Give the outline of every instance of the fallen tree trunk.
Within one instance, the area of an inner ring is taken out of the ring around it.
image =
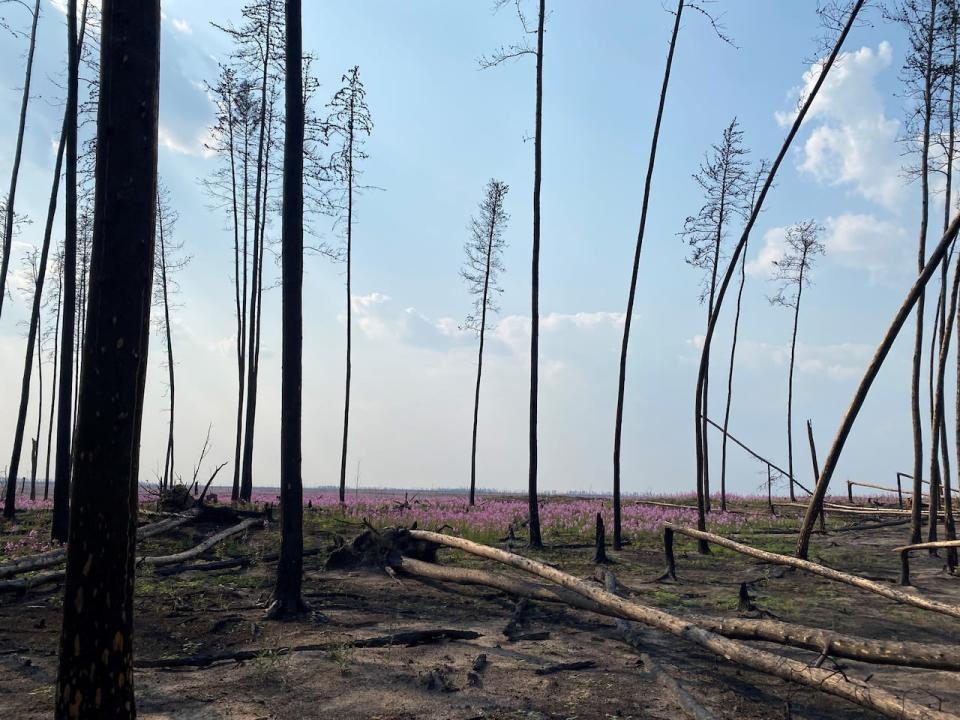
[[[684,618],[703,628],[732,639],[771,642],[820,653],[829,644],[831,656],[874,664],[956,671],[960,670],[960,648],[954,645],[878,640],[828,631],[801,625],[766,619],[722,618],[703,615],[691,615]],[[487,571],[432,564],[403,557],[395,567],[409,575],[458,584],[493,588],[518,597],[527,597],[536,601],[559,603],[606,616],[623,619],[622,615],[562,587],[540,585]],[[607,570],[597,568],[596,574],[600,580]]]
[[[637,652],[649,675],[673,696],[678,705],[687,715],[695,720],[714,720],[715,716],[704,708],[673,676],[666,672],[656,660],[643,650],[644,644],[640,636],[627,620],[617,617],[616,624],[624,640],[628,644]],[[618,594],[618,584],[616,578],[612,572],[605,569],[597,568],[595,574],[599,576],[608,592]]]
[[[167,576],[194,571],[211,571],[241,567],[247,567],[255,563],[278,562],[280,553],[269,553],[259,558],[249,555],[223,560],[173,566],[158,567],[155,571],[157,575]],[[303,557],[319,555],[327,550],[323,548],[314,548],[306,548],[303,552]]]
[[[396,646],[411,647],[454,639],[469,640],[481,637],[479,632],[453,629],[431,629],[427,630],[404,631],[371,638],[354,640],[347,643],[337,643],[309,644],[250,650],[227,651],[200,655],[152,659],[134,659],[134,668],[152,668],[205,667],[221,662],[241,662],[270,655],[274,656],[285,655],[295,652],[322,652],[346,647],[361,648],[378,648]]]
[[[768,562],[792,567],[886,597],[897,602],[955,617],[960,619],[960,606],[950,604],[911,594],[859,576],[837,570],[800,558],[773,553],[748,546],[715,534],[692,529],[674,526],[668,523],[664,526],[675,534],[679,534],[718,545],[742,554]],[[667,560],[668,566],[673,562],[673,558],[668,556]]]
[[[882,689],[869,687],[864,683],[849,680],[843,675],[754,648],[705,630],[691,622],[652,607],[630,602],[543,563],[464,539],[415,529],[412,536],[509,565],[552,581],[595,602],[628,619],[638,621],[694,643],[738,664],[845,699],[889,717],[904,720],[960,720],[956,715],[930,708]]]
[[[136,563],[138,567],[145,565],[155,567],[180,563],[198,556],[228,538],[243,532],[263,522],[261,518],[249,518],[233,526],[212,535],[202,542],[194,547],[179,553],[163,556],[148,556],[140,557]]]
[[[894,548],[894,552],[898,552],[900,556],[901,569],[900,580],[900,586],[911,586],[910,576],[909,553],[916,550],[933,550],[941,548],[956,548],[960,547],[960,541],[956,540],[945,540],[920,543]]]
[[[18,558],[0,567],[0,579],[28,572],[40,570],[60,564],[66,560],[66,546],[44,553]],[[139,527],[137,531],[137,539],[140,540],[155,536],[177,528],[192,522],[199,514],[199,509],[189,511],[187,515],[170,518]]]

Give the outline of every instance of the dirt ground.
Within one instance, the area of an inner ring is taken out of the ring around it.
[[[549,633],[544,639],[510,641],[503,633],[515,605],[502,593],[364,571],[323,571],[325,552],[305,558],[305,596],[315,613],[296,622],[276,623],[262,620],[276,565],[263,561],[242,569],[185,572],[167,577],[143,571],[137,580],[135,652],[138,658],[162,658],[236,649],[260,650],[253,660],[182,669],[138,669],[136,678],[139,717],[153,719],[302,720],[306,718],[454,719],[485,718],[684,718],[672,697],[647,675],[634,650],[622,641],[612,619],[536,602],[526,611],[520,633]],[[877,638],[954,643],[960,641],[960,621],[901,605],[847,586],[759,562],[716,548],[710,557],[697,556],[693,542],[677,538],[678,583],[653,583],[663,566],[660,539],[648,535],[612,556],[618,579],[635,591],[637,600],[675,611],[735,615],[738,586],[746,581],[757,606],[777,618]],[[873,716],[847,702],[736,666],[689,644],[653,630],[640,628],[648,651],[718,718],[856,718]],[[20,595],[0,595],[0,718],[49,718],[55,679],[62,588],[47,585]],[[908,530],[902,526],[871,530],[835,531],[815,537],[811,557],[843,570],[896,583],[898,567],[892,548],[907,539]],[[826,666],[946,710],[960,711],[960,677],[948,672],[903,669],[828,660]],[[415,647],[353,648],[350,640],[430,627],[474,630],[482,636]],[[912,565],[914,585],[927,596],[960,604],[960,580],[944,573],[941,559],[918,555]],[[583,578],[592,574],[592,547],[559,547],[532,554]],[[206,559],[270,552],[276,547],[276,531],[254,532],[209,552]],[[148,554],[161,554],[187,548],[216,528],[201,523],[145,542]],[[790,552],[793,537],[752,531],[737,539],[770,550]],[[308,516],[306,546],[324,548],[330,543],[329,527]],[[555,663],[592,660],[594,668],[543,675],[535,671]],[[321,651],[279,654],[277,647],[313,643],[326,645]],[[476,567],[488,565],[450,551],[441,551],[441,560]],[[788,655],[812,663],[816,654],[789,650]],[[474,673],[474,662],[484,653],[489,664]]]

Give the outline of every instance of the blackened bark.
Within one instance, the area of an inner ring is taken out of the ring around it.
[[[341,505],[345,504],[346,477],[352,369],[352,219],[354,180],[353,161],[355,109],[355,96],[351,82],[351,89],[347,130],[347,226],[346,261],[346,340],[344,414],[341,455],[339,498]],[[473,494],[471,485],[471,506],[473,503]]]
[[[68,534],[70,485],[72,465],[73,394],[76,308],[77,191],[77,106],[80,47],[76,24],[76,0],[68,0],[67,25],[68,63],[67,96],[64,120],[64,131],[66,150],[65,227],[63,266],[62,319],[60,346],[60,373],[58,390],[57,437],[55,461],[54,500],[51,535],[55,541],[66,542]],[[86,4],[81,34],[85,25]]]
[[[165,339],[168,371],[169,409],[168,434],[163,479],[163,488],[168,489],[172,486],[174,479],[175,446],[174,441],[175,419],[175,370],[169,307],[168,286],[163,210],[162,205],[158,197],[157,204],[157,230],[159,242],[159,267],[161,275]]]
[[[49,199],[45,226],[31,312],[18,412],[12,452],[8,472],[4,511],[4,517],[9,519],[15,516],[16,481],[18,474],[29,401],[29,396],[33,363],[33,357],[37,342],[43,287],[56,208],[64,151],[64,137],[61,133],[61,141],[58,147],[51,193]]]
[[[96,180],[89,309],[83,348],[84,357],[75,450],[75,462],[55,710],[57,720],[79,717],[135,718],[132,654],[134,571],[140,435],[149,342],[156,213],[156,188],[160,31],[160,0],[133,3],[105,0],[102,5],[101,80],[97,128]]]
[[[539,513],[537,484],[538,452],[537,446],[538,402],[539,324],[539,276],[540,230],[541,226],[540,205],[542,165],[542,83],[545,0],[540,0],[539,5],[536,60],[536,103],[535,126],[533,212],[533,235],[531,296],[532,300],[531,317],[530,393],[529,412],[529,471],[528,494],[529,522],[529,547],[542,549],[542,542]]]
[[[281,492],[281,543],[273,603],[269,615],[278,618],[299,613],[305,608],[301,593],[303,564],[301,450],[303,214],[303,184],[304,102],[302,88],[302,49],[301,0],[286,0],[285,121],[281,247],[282,287],[281,465],[280,470]]]
[[[656,153],[675,47],[679,31],[682,11],[686,0],[679,0],[669,47],[651,145],[642,201],[640,221],[624,323],[619,370],[617,404],[614,437],[613,480],[613,549],[620,550],[622,546],[621,491],[621,450],[625,387],[628,348],[638,277],[639,264],[645,230]]]
[[[38,23],[40,12],[40,0],[36,0],[33,12],[30,40],[26,64],[24,84],[22,92],[18,131],[10,183],[6,201],[3,241],[3,247],[0,256],[0,314],[1,316],[6,292],[6,279],[8,274],[15,220],[15,202],[29,99]]]
[[[737,263],[747,243],[766,196],[787,153],[807,113],[835,62],[845,40],[866,0],[856,0],[833,49],[823,65],[820,74],[803,103],[779,152],[772,165],[738,243],[734,250],[727,269],[718,291],[714,312],[708,325],[701,357],[695,396],[694,417],[698,499],[698,529],[705,528],[705,512],[701,481],[705,459],[703,452],[702,391],[706,362],[722,303]],[[708,544],[701,539],[698,544],[701,552],[708,551]]]
[[[62,278],[63,272],[61,263],[58,275],[58,286],[57,305],[54,328],[53,327],[54,337],[53,358],[54,364],[51,385],[51,396],[48,427],[47,437],[44,482],[44,501],[49,498],[50,466],[54,420],[56,409],[58,366],[58,360],[60,321],[62,294]]]
[[[796,343],[801,299],[803,290],[804,270],[806,263],[807,251],[805,245],[801,261],[796,302],[794,308],[794,314],[788,377],[787,419],[788,465],[791,501],[795,501],[793,455],[792,414],[793,398],[793,389]]]

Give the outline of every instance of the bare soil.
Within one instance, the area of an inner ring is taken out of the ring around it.
[[[144,570],[137,579],[135,650],[138,658],[163,658],[244,649],[261,651],[254,660],[183,669],[140,669],[135,673],[140,718],[290,719],[321,718],[439,719],[498,718],[655,718],[675,720],[684,716],[670,695],[646,674],[634,650],[622,641],[611,619],[553,605],[531,603],[519,632],[550,634],[545,639],[512,641],[502,633],[515,607],[503,593],[388,576],[380,571],[323,571],[325,552],[305,559],[305,593],[314,613],[294,622],[264,622],[263,609],[270,595],[274,563],[259,561],[246,568],[163,576]],[[659,538],[646,536],[619,553],[608,551],[619,579],[635,591],[635,599],[673,611],[735,615],[740,582],[747,582],[757,607],[783,620],[878,638],[952,643],[960,641],[960,624],[954,619],[895,604],[879,596],[717,549],[709,556],[698,556],[693,542],[677,537],[678,583],[652,583],[664,566]],[[641,629],[649,652],[718,718],[804,718],[833,719],[873,717],[857,706],[737,666],[660,632]],[[50,716],[55,680],[62,589],[49,585],[18,596],[0,594],[0,718],[45,718]],[[907,540],[907,527],[839,532],[816,536],[810,557],[840,569],[896,583],[899,562],[891,549]],[[883,667],[828,659],[825,666],[935,706],[960,712],[960,683],[955,673]],[[482,634],[477,640],[443,642],[418,647],[352,648],[349,641],[406,630],[433,628],[473,630]],[[911,566],[915,587],[930,597],[960,603],[960,579],[945,574],[942,560],[917,553]],[[585,578],[592,573],[593,550],[585,544],[530,554]],[[207,559],[273,552],[277,544],[276,530],[254,532],[208,552]],[[217,528],[200,524],[145,541],[148,554],[162,554],[188,548]],[[791,552],[793,536],[755,532],[739,534],[739,540],[774,551]],[[306,547],[326,547],[330,541],[331,521],[308,511]],[[542,675],[535,672],[552,664],[592,660],[593,668]],[[323,651],[280,654],[276,648],[309,643],[326,644]],[[442,561],[478,567],[479,560],[442,550]],[[771,645],[767,648],[813,663],[816,655]],[[489,660],[484,670],[474,673],[473,665],[481,653]],[[569,539],[546,538],[548,543],[570,545]]]

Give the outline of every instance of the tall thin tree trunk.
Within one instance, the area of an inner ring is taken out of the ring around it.
[[[102,1],[101,79],[97,134],[96,182],[89,313],[85,335],[81,396],[75,447],[75,480],[73,484],[55,707],[55,720],[75,718],[131,718],[135,716],[133,681],[133,599],[140,440],[150,332],[150,311],[155,240],[157,147],[160,54],[160,1],[139,1],[134,12],[129,2]]]
[[[58,352],[60,322],[63,269],[61,264],[58,276],[58,290],[56,316],[54,328],[53,369],[51,385],[51,396],[47,436],[45,470],[44,477],[44,500],[48,499],[49,495],[50,473],[50,467],[54,421],[56,409],[58,366],[59,357]]]
[[[529,407],[529,481],[528,486],[529,530],[529,547],[543,548],[540,525],[537,484],[538,452],[537,446],[538,402],[539,324],[539,266],[541,221],[540,204],[542,169],[542,85],[545,0],[539,0],[536,63],[536,101],[534,153],[533,227],[531,302],[530,398]]]
[[[164,488],[170,488],[175,478],[174,471],[175,449],[174,440],[175,418],[175,369],[170,320],[167,272],[163,210],[158,197],[157,204],[157,231],[159,239],[159,266],[160,264],[165,338],[168,372],[169,398],[169,410],[168,433],[163,480]]]
[[[912,366],[911,389],[911,410],[914,452],[913,485],[913,500],[911,516],[911,543],[919,543],[922,535],[922,516],[923,442],[920,406],[920,377],[922,361],[925,291],[921,291],[917,304],[915,339]],[[926,237],[929,213],[929,172],[928,168],[933,86],[933,49],[937,0],[930,0],[930,19],[926,38],[923,98],[924,102],[922,125],[920,166],[921,212],[918,245],[918,273],[923,271],[926,260]],[[938,491],[931,484],[931,506]]]
[[[701,479],[704,465],[702,411],[702,390],[707,362],[707,357],[724,297],[737,263],[748,241],[750,234],[762,208],[764,200],[789,149],[805,117],[834,64],[843,44],[866,0],[856,0],[833,49],[821,68],[820,73],[806,97],[772,165],[738,243],[735,248],[717,294],[716,305],[708,327],[701,356],[695,393],[694,420],[698,502],[698,529],[705,530],[706,526],[704,502]],[[699,540],[698,548],[701,553],[709,551],[708,543]]]
[[[805,245],[801,258],[797,297],[795,307],[791,344],[788,378],[787,421],[788,463],[788,468],[791,491],[791,496],[793,496],[794,477],[793,454],[792,419],[793,389],[796,343],[799,315],[803,286],[803,269],[805,265],[807,253]]]
[[[260,260],[261,225],[266,219],[262,217],[260,200],[265,170],[263,165],[266,136],[268,73],[271,50],[271,38],[273,2],[267,2],[266,33],[262,72],[259,114],[259,130],[254,201],[254,218],[253,229],[254,239],[250,305],[249,308],[247,366],[247,400],[244,435],[243,462],[240,493],[242,500],[249,501],[252,494],[252,469],[258,377],[255,363],[257,334],[256,329],[256,319],[259,313],[261,267]]]
[[[234,274],[235,308],[237,323],[236,349],[238,364],[238,395],[235,452],[234,457],[234,472],[231,499],[235,504],[239,499],[242,413],[244,384],[242,354],[243,343],[242,336],[242,318],[240,294],[240,262],[239,221],[237,192],[236,153],[234,139],[234,106],[231,77],[228,87],[227,108],[228,147],[230,160],[230,176],[231,200],[234,241]]]
[[[302,356],[303,196],[304,102],[302,88],[302,47],[301,0],[286,0],[286,52],[285,75],[286,130],[284,140],[282,233],[282,306],[281,449],[281,546],[271,616],[282,617],[302,611],[305,607],[302,597],[303,525],[301,464]]]
[[[36,344],[38,383],[37,424],[35,439],[32,440],[31,462],[30,500],[34,501],[36,497],[36,487],[37,469],[39,457],[39,446],[42,430],[43,406],[42,339],[42,312],[38,316]]]
[[[346,297],[347,305],[346,326],[344,419],[342,439],[339,498],[342,506],[345,502],[346,475],[352,366],[352,219],[354,176],[353,175],[354,111],[354,96],[351,91],[349,110],[347,146],[347,179],[348,183],[347,200]],[[471,488],[471,506],[473,503],[473,493]]]
[[[933,250],[922,272],[914,283],[890,324],[862,378],[834,438],[823,466],[819,480],[805,512],[798,536],[796,556],[802,559],[807,558],[814,521],[821,510],[826,492],[847,438],[871,387],[884,361],[899,333],[914,308],[926,285],[939,266],[949,247],[955,241],[960,225],[960,213],[952,219],[947,230]]]
[[[705,513],[709,513],[711,509],[711,501],[709,475],[708,424],[707,419],[709,415],[708,405],[709,397],[709,370],[710,354],[707,350],[703,381],[702,416],[701,420],[702,430],[702,444],[704,460],[702,478],[702,493]],[[717,226],[708,302],[707,325],[709,325],[714,309],[717,276],[721,257],[721,248],[725,218],[727,164],[724,164],[723,175],[720,182],[721,192],[718,214]]]
[[[740,267],[740,280],[737,297],[734,323],[733,327],[731,347],[727,381],[727,392],[723,426],[723,435],[721,443],[721,482],[720,493],[721,511],[726,512],[726,467],[728,431],[732,400],[732,392],[739,324],[741,315],[742,297],[745,281],[746,250],[742,255]]]
[[[4,510],[4,518],[13,518],[15,514],[15,487],[19,466],[29,402],[33,357],[37,341],[43,287],[56,208],[65,144],[65,138],[61,134],[61,141],[58,147],[51,192],[48,203],[48,208],[34,293],[22,379],[19,405],[12,453],[9,467]]]
[[[675,21],[671,36],[655,122],[645,179],[639,227],[624,322],[619,369],[617,405],[614,434],[613,473],[613,550],[622,549],[621,466],[622,426],[623,417],[628,348],[637,286],[640,257],[644,238],[648,207],[659,136],[676,43],[679,31],[682,12],[686,0],[679,0],[675,15]]]
[[[243,235],[240,272],[235,276],[240,305],[239,309],[237,353],[239,386],[238,393],[234,479],[235,498],[242,501],[250,500],[243,495],[241,484],[243,443],[244,435],[243,430],[246,382],[246,364],[245,360],[247,325],[248,224],[249,218],[248,176],[249,158],[249,120],[245,117],[244,124],[243,175],[243,216],[242,231]]]
[[[952,177],[955,148],[955,108],[958,50],[958,34],[960,34],[960,19],[956,2],[950,5],[950,22],[952,59],[948,99],[948,136],[947,165],[944,210],[944,232],[948,228],[952,201]],[[938,398],[941,409],[941,449],[943,456],[944,520],[946,539],[956,540],[956,532],[953,508],[946,421],[944,390],[942,386]],[[955,270],[954,285],[952,289],[950,315],[953,316],[960,290],[960,268]],[[948,548],[947,553],[948,570],[953,573],[958,563],[957,548]],[[960,432],[957,434],[957,449],[960,453]],[[960,353],[958,353],[958,373],[960,373]],[[960,413],[958,413],[957,426],[960,431]],[[960,386],[958,386],[958,400],[960,400]],[[958,462],[958,473],[960,473],[960,462]],[[949,343],[949,335],[945,336]]]
[[[472,431],[471,460],[471,475],[469,499],[470,506],[475,506],[476,478],[476,464],[479,406],[486,324],[486,319],[488,303],[490,274],[492,262],[493,248],[497,219],[496,214],[492,214],[488,236],[483,290],[482,294],[481,315],[479,334],[479,340],[478,359]]]
[[[3,244],[0,261],[0,314],[1,316],[6,292],[6,279],[8,274],[10,257],[12,250],[12,240],[15,221],[15,202],[26,122],[27,111],[29,100],[38,24],[40,12],[40,0],[36,0],[34,8],[21,102],[18,130],[10,183],[6,201],[4,224]]]
[[[77,124],[79,60],[86,23],[87,1],[84,1],[79,38],[76,21],[76,0],[68,0],[67,27],[68,61],[67,99],[64,117],[64,132],[66,156],[65,227],[63,266],[62,315],[60,346],[60,375],[59,379],[53,513],[51,534],[54,541],[65,542],[68,536],[69,508],[72,461],[72,401],[73,397],[76,306],[77,193]]]

